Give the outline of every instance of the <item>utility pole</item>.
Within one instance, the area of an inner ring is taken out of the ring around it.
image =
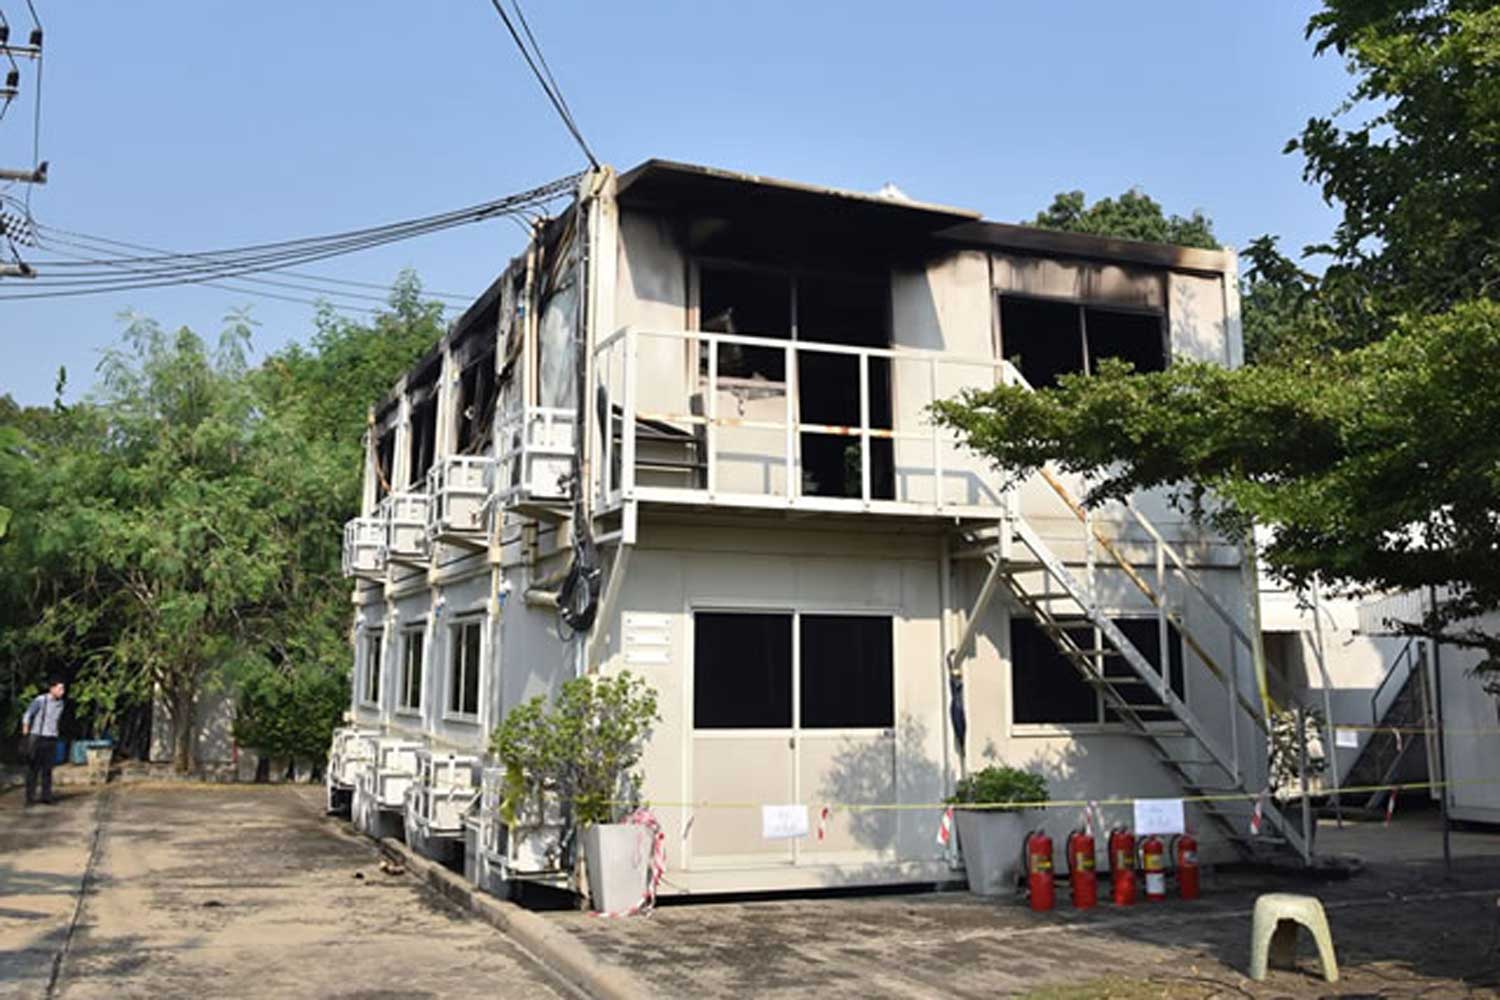
[[[4,80],[4,86],[0,88],[0,99],[6,105],[18,95],[20,86],[20,74],[15,61],[17,57],[31,59],[36,63],[38,82],[40,78],[43,44],[43,30],[38,23],[30,32],[27,44],[11,44],[9,24],[0,15],[0,55],[9,59],[12,68]],[[11,243],[13,253],[16,258],[14,263],[0,264],[0,278],[13,277],[34,278],[37,272],[14,251],[13,233],[7,217],[0,214],[0,235]],[[31,185],[44,185],[47,181],[47,161],[35,162],[30,170],[0,168],[0,181],[21,183]]]
[[[1436,732],[1437,766],[1437,780],[1440,791],[1440,810],[1442,826],[1442,842],[1445,871],[1451,877],[1452,869],[1451,844],[1451,825],[1449,815],[1449,786],[1447,778],[1447,766],[1445,740],[1443,728],[1442,681],[1440,650],[1441,638],[1435,634],[1431,637],[1432,654],[1433,692],[1435,705],[1434,720]],[[1429,585],[1429,621],[1436,622],[1438,599],[1436,587]]]

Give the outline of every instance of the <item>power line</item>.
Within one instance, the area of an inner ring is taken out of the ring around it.
[[[243,280],[269,285],[386,302],[391,290],[391,284],[341,278],[288,269],[278,269],[274,273],[326,285],[338,285],[382,291],[384,295],[369,295],[340,291],[330,288],[276,281],[266,278],[247,278]],[[171,250],[69,230],[33,221],[34,227],[46,236],[45,243],[59,243],[96,254],[113,252],[110,248],[121,248],[161,255],[171,255]],[[445,299],[466,306],[473,301],[474,296],[423,289],[423,296],[435,299]],[[92,262],[96,259],[63,253],[81,262]],[[139,261],[140,257],[125,257],[124,260]],[[83,242],[70,242],[67,237]]]
[[[52,268],[62,274],[30,279],[46,290],[0,295],[0,299],[67,297],[235,277],[276,270],[351,253],[487,219],[514,215],[542,206],[571,190],[578,176],[572,175],[515,195],[436,215],[341,233],[192,254],[167,254],[105,258],[72,263],[55,261]],[[117,272],[123,269],[135,273],[122,277]]]
[[[533,74],[556,111],[594,169],[599,169],[600,163],[590,148],[568,110],[559,88],[554,91],[555,81],[549,85],[550,71],[545,76],[538,66],[537,59],[542,59],[541,50],[537,47],[535,59],[526,46],[512,21],[499,0],[489,0],[504,24]]]

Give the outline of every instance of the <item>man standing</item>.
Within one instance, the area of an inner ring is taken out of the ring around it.
[[[55,763],[59,726],[65,705],[64,699],[65,685],[62,678],[50,677],[47,693],[37,696],[28,707],[22,718],[23,741],[29,741],[27,748],[28,765],[25,786],[26,805],[37,803],[51,804],[55,802],[52,792],[52,770]],[[36,794],[40,777],[40,795]]]

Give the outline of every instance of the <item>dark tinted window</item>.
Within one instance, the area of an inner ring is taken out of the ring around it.
[[[789,728],[792,724],[792,616],[785,614],[752,614],[701,612],[694,615],[694,727],[701,729],[754,728]]]
[[[805,728],[888,728],[894,726],[892,620],[888,617],[821,615],[801,616],[801,725]]]
[[[1129,362],[1138,373],[1162,371],[1166,366],[1165,336],[1161,318],[1158,314],[1125,312],[1095,308],[1084,309],[1087,333],[1090,373],[1096,372],[1101,359],[1116,358]]]
[[[1013,618],[1010,626],[1013,721],[1020,724],[1065,723],[1098,723],[1099,707],[1096,692],[1061,653],[1051,638],[1034,622],[1027,619]],[[1074,639],[1084,649],[1093,647],[1092,633],[1079,630]]]
[[[1005,296],[1001,300],[1001,331],[1004,357],[1019,368],[1026,381],[1038,389],[1054,386],[1059,375],[1083,371],[1083,345],[1078,306],[1075,304]]]

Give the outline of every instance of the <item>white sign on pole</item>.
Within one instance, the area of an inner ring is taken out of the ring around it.
[[[788,839],[804,837],[809,833],[809,819],[808,810],[805,805],[762,805],[763,839]]]
[[[1359,744],[1358,739],[1358,731],[1354,729],[1342,728],[1336,728],[1335,733],[1335,746],[1341,748],[1357,748]]]
[[[1137,836],[1156,834],[1181,834],[1185,832],[1184,806],[1182,799],[1137,799],[1134,803],[1134,831]]]

